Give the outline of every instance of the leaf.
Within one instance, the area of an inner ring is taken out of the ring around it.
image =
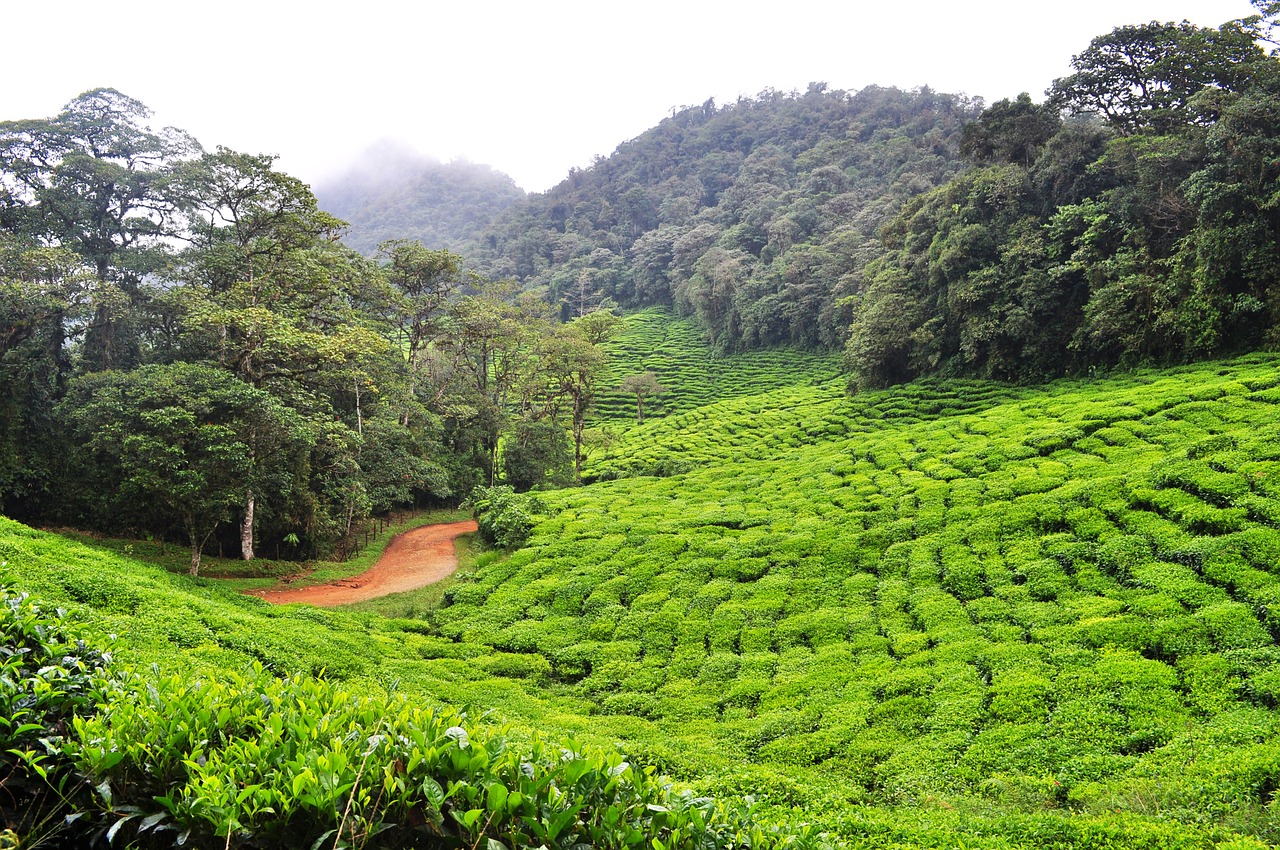
[[[149,830],[165,819],[169,816],[168,812],[162,811],[145,817],[140,823],[139,828],[140,832]]]
[[[94,788],[109,809],[112,804],[112,794],[109,780],[105,780]]]
[[[444,790],[435,779],[428,777],[422,781],[422,788],[423,794],[426,798],[436,810],[440,809],[444,802],[446,797]]]
[[[459,726],[453,726],[445,730],[445,735],[455,741],[460,749],[466,749],[470,744],[469,736],[465,729]]]
[[[488,806],[489,810],[495,813],[502,813],[508,800],[508,791],[502,784],[496,783],[489,787],[488,792]]]
[[[136,817],[135,815],[131,815],[115,822],[107,831],[106,836],[108,844],[113,844],[116,835],[124,824]]]
[[[319,836],[311,846],[310,850],[318,850],[326,843],[327,839],[335,833],[337,829],[332,829]]]

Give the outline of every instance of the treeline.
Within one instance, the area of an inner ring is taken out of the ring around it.
[[[930,374],[1033,380],[1140,362],[1178,362],[1280,343],[1280,62],[1262,46],[1278,4],[1257,3],[1271,15],[1230,22],[1216,29],[1157,23],[1122,27],[1095,39],[1072,63],[1074,73],[1054,82],[1043,105],[1025,95],[994,104],[963,132],[960,150],[969,167],[944,186],[915,198],[881,231],[886,253],[866,267],[867,290],[859,295],[846,353],[856,386],[882,386]]]
[[[990,105],[925,89],[909,92],[872,87],[852,94],[814,83],[805,93],[768,91],[733,103],[685,108],[549,191],[512,207],[467,251],[488,274],[516,279],[572,317],[601,304],[669,304],[699,320],[713,345],[728,351],[786,343],[846,350],[855,386],[880,386],[928,374],[982,376],[1025,381],[1136,362],[1173,362],[1276,344],[1280,165],[1280,64],[1268,49],[1277,3],[1254,0],[1261,14],[1208,29],[1178,22],[1124,26],[1094,40],[1073,61],[1073,73],[1053,83],[1043,104],[1026,95]]]
[[[458,255],[402,240],[384,243],[375,262],[339,244],[342,222],[321,210],[305,184],[274,169],[272,158],[203,148],[180,130],[151,130],[146,106],[109,88],[81,94],[54,118],[0,123],[0,511],[22,520],[161,535],[178,534],[191,546],[193,574],[203,548],[216,540],[237,544],[246,560],[264,543],[299,557],[342,548],[368,516],[413,503],[460,502],[476,485],[493,485],[503,474],[530,487],[548,478],[572,480],[576,448],[580,467],[585,417],[604,359],[596,346],[609,335],[614,316],[604,313],[564,327],[550,320],[542,303],[465,270]],[[509,457],[498,455],[505,434]]]
[[[837,348],[846,340],[854,296],[862,287],[861,267],[880,253],[877,231],[908,199],[944,183],[960,169],[957,150],[961,128],[979,114],[978,103],[925,89],[909,92],[875,86],[852,94],[813,83],[805,93],[769,91],[719,107],[713,101],[680,110],[585,170],[574,170],[563,183],[504,212],[467,253],[488,275],[512,278],[558,307],[563,318],[580,315],[603,303],[630,306],[670,304],[700,320],[713,344],[726,351],[786,343]]]

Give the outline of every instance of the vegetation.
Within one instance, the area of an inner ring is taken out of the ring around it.
[[[235,543],[247,561],[261,548],[301,558],[348,551],[371,519],[403,506],[460,504],[475,486],[498,483],[504,437],[527,449],[530,434],[557,448],[556,433],[571,434],[570,469],[581,470],[586,421],[605,362],[600,351],[614,317],[605,311],[562,327],[547,318],[547,306],[465,269],[461,255],[398,238],[381,244],[376,261],[363,258],[335,241],[344,224],[321,210],[307,186],[274,169],[271,158],[218,149],[210,154],[179,130],[152,131],[146,106],[108,88],[81,94],[54,118],[0,123],[0,321],[7,329],[0,343],[0,507],[19,519],[182,540],[190,548],[193,574],[206,547]],[[524,461],[515,453],[511,480],[526,487],[562,481],[559,459]]]
[[[885,253],[870,264],[846,349],[858,386],[883,386],[924,374],[977,375],[1030,381],[1117,364],[1172,362],[1274,345],[1280,317],[1275,300],[1279,224],[1274,201],[1280,175],[1280,137],[1275,133],[1280,106],[1280,61],[1263,50],[1264,19],[1256,17],[1205,30],[1186,23],[1127,26],[1095,39],[1072,63],[1076,73],[1054,82],[1043,106],[1026,96],[995,104],[965,129],[960,150],[971,166],[944,186],[913,199],[883,231]],[[1274,3],[1257,6],[1274,16]]]
[[[684,315],[694,315],[716,349],[728,351],[787,343],[837,347],[845,337],[862,264],[879,253],[877,230],[909,197],[945,182],[960,166],[955,153],[961,127],[980,112],[978,104],[925,89],[916,92],[870,87],[854,94],[815,83],[805,93],[772,91],[719,107],[713,101],[681,110],[543,195],[533,195],[499,215],[467,253],[488,276],[513,278],[559,307],[561,316],[568,319],[610,302],[626,306],[673,305]]]
[[[338,243],[343,225],[269,158],[201,147],[181,131],[150,129],[146,107],[109,88],[84,93],[53,118],[0,123],[0,506],[11,517],[146,539],[80,543],[0,517],[0,846],[397,847],[737,847],[1258,848],[1280,844],[1280,446],[1276,284],[1280,64],[1264,45],[1280,7],[1258,0],[1260,15],[1211,29],[1155,22],[1098,36],[1039,105],[1026,96],[990,106],[926,90],[782,93],[683,110],[552,191],[508,208],[465,255],[392,235],[368,259]],[[448,584],[341,611],[270,605],[200,571],[207,548],[296,560],[349,552],[397,507],[468,504],[483,538]],[[151,551],[178,542],[182,564]]]
[[[929,382],[848,398],[837,378],[721,402],[713,409],[652,420],[621,437],[614,450],[659,445],[696,462],[684,473],[629,478],[545,493],[526,545],[509,555],[484,554],[467,567],[438,604],[408,619],[281,608],[8,523],[0,537],[0,580],[81,613],[97,631],[129,634],[130,662],[168,700],[237,700],[232,682],[288,700],[381,691],[391,683],[416,706],[481,704],[506,728],[462,724],[491,756],[490,735],[524,753],[538,728],[546,742],[606,760],[616,741],[627,763],[654,765],[711,798],[731,800],[747,789],[762,799],[751,818],[759,825],[806,822],[847,846],[948,846],[958,841],[1008,847],[1251,847],[1278,840],[1271,791],[1275,770],[1273,496],[1280,441],[1273,422],[1280,361],[1257,357],[1024,390],[988,383]],[[342,750],[356,771],[376,726]],[[331,718],[358,717],[366,710],[336,696]],[[270,831],[244,809],[227,810],[248,830]],[[226,842],[226,820],[193,831]],[[81,727],[107,734],[116,721],[105,716]],[[289,679],[326,670],[327,686]],[[316,836],[338,826],[315,815]],[[404,709],[378,702],[376,710],[397,718]],[[234,747],[264,746],[256,731]],[[285,681],[252,670],[255,661]]]
[[[443,163],[417,156],[384,143],[366,151],[349,171],[314,187],[321,207],[349,223],[342,242],[370,258],[376,254],[379,244],[394,239],[410,239],[432,249],[462,249],[502,211],[526,197],[508,176],[486,166],[459,160]]]

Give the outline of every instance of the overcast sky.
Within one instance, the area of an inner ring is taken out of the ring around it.
[[[4,15],[5,80],[0,85],[0,120],[51,116],[83,90],[106,85],[142,101],[156,112],[154,123],[187,129],[204,145],[278,155],[280,168],[312,183],[339,171],[379,139],[394,139],[440,160],[463,158],[502,169],[526,190],[541,191],[661,121],[674,108],[715,98],[720,104],[767,88],[803,91],[812,80],[850,91],[871,84],[967,93],[990,102],[1028,90],[1037,100],[1093,37],[1125,24],[1183,19],[1214,26],[1251,13],[1248,0],[1076,0],[1070,3],[849,0],[751,2],[649,0],[634,3],[383,0],[326,4],[263,0],[90,2],[64,0],[54,3],[7,3]]]

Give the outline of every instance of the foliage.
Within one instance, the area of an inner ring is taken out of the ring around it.
[[[103,372],[81,379],[65,405],[73,428],[90,459],[85,464],[103,501],[101,510],[118,517],[136,509],[143,528],[163,528],[170,523],[181,526],[191,547],[191,575],[198,574],[201,552],[209,537],[250,491],[288,490],[298,483],[290,479],[291,457],[307,450],[308,435],[291,412],[265,393],[218,369],[181,363],[167,366],[147,366],[128,372]]]
[[[547,486],[565,486],[573,481],[573,450],[563,426],[549,418],[523,418],[506,438],[502,452],[503,478],[514,489],[521,491]]]
[[[233,840],[265,846],[403,847],[428,842],[477,844],[486,840],[509,847],[589,845],[603,847],[693,847],[751,842],[751,846],[813,845],[751,823],[745,809],[675,790],[648,771],[633,767],[618,756],[584,751],[574,745],[512,739],[508,731],[479,729],[457,710],[422,708],[405,697],[371,698],[312,679],[276,679],[257,667],[245,675],[232,674],[219,681],[170,676],[147,683],[126,683],[107,714],[76,723],[77,739],[63,748],[95,784],[111,835],[177,832],[179,843],[217,847]]]
[[[280,676],[327,671],[342,691],[371,694],[392,683],[418,706],[445,702],[488,706],[516,727],[608,748],[616,741],[630,764],[652,764],[714,798],[750,790],[766,801],[757,823],[812,821],[847,845],[1062,847],[1256,847],[1275,842],[1268,790],[1274,768],[1274,564],[1280,549],[1274,534],[1276,361],[1256,357],[1028,389],[983,382],[927,381],[847,398],[831,377],[664,417],[621,432],[608,463],[661,450],[678,475],[629,478],[539,495],[547,507],[524,547],[480,556],[446,589],[439,607],[384,618],[302,608],[271,608],[201,580],[169,575],[8,523],[0,523],[0,576],[59,603],[77,603],[102,628],[129,634],[130,646],[183,681],[225,682],[256,659]],[[348,764],[359,764],[368,736],[352,736]]]
[[[878,254],[876,230],[909,197],[944,181],[958,169],[954,148],[962,125],[979,111],[973,102],[925,89],[911,92],[872,87],[856,92],[835,91],[815,82],[804,93],[769,91],[720,106],[711,101],[682,109],[542,195],[534,195],[504,211],[466,253],[490,277],[511,277],[560,308],[563,319],[582,314],[607,300],[628,307],[669,305],[696,319],[718,351],[756,349],[781,343],[833,347],[843,342],[849,321],[848,300],[859,286],[861,265]]]
[[[1072,61],[1076,73],[1054,82],[1043,107],[1026,97],[994,104],[962,132],[961,149],[974,167],[907,204],[883,230],[886,251],[863,268],[867,287],[857,300],[846,354],[856,387],[884,386],[927,374],[972,375],[1029,381],[1119,364],[1180,361],[1269,345],[1279,315],[1274,307],[1276,142],[1271,116],[1280,79],[1280,63],[1258,44],[1260,20],[1252,17],[1213,29],[1173,23],[1121,27],[1096,39]]]
[[[45,839],[67,829],[63,819],[83,803],[70,764],[57,750],[72,732],[73,721],[93,715],[106,695],[111,654],[95,638],[92,644],[67,620],[65,611],[46,612],[24,595],[0,589],[0,706],[0,815],[4,829],[14,835]]]
[[[479,487],[474,490],[468,500],[476,517],[481,535],[491,545],[511,549],[523,545],[533,528],[535,515],[545,512],[546,508],[541,500],[529,494],[516,494],[513,488],[507,484],[491,487]]]

